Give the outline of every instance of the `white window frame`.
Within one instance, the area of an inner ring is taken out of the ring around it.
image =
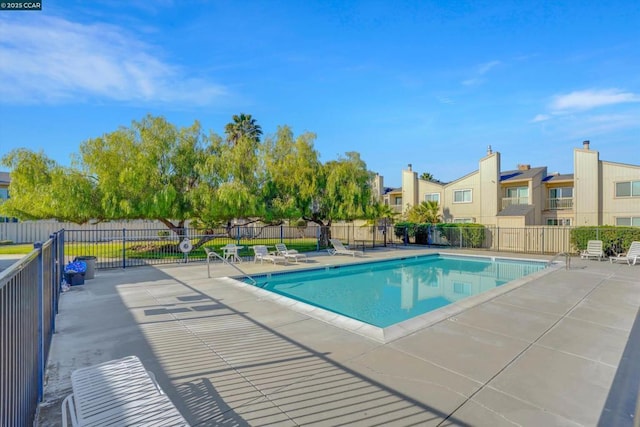
[[[425,201],[434,201],[440,204],[440,193],[438,192],[434,193],[426,193],[425,196]],[[437,196],[437,200],[433,200],[428,197],[431,196]]]
[[[572,198],[573,196],[573,187],[552,187],[554,188],[549,188],[549,199],[559,199]],[[565,190],[571,190],[571,195],[566,195],[564,194]],[[554,197],[551,193],[555,191],[557,193],[561,193],[560,195],[556,194]]]
[[[453,219],[453,223],[475,223],[475,222],[474,218],[467,217],[465,218],[455,218]]]
[[[569,218],[547,218],[546,222],[547,222],[546,226],[571,226],[571,219]]]
[[[461,295],[469,295],[471,294],[472,286],[471,284],[463,282],[459,282],[455,281],[452,288],[454,294]]]
[[[630,180],[628,181],[622,181],[614,183],[615,187],[615,198],[631,198],[640,197],[640,180]],[[629,184],[629,195],[618,195],[618,184]],[[634,187],[637,187],[635,192]]]
[[[472,189],[462,189],[458,190],[454,190],[453,193],[453,202],[454,204],[459,203],[472,203],[473,199],[472,193]],[[463,193],[462,201],[456,201],[456,193]],[[465,193],[468,192],[469,194],[469,199],[468,201],[464,200],[464,193]]]
[[[528,186],[522,186],[520,187],[507,187],[505,190],[506,196],[507,198],[528,199],[529,197],[529,190]],[[517,193],[514,197],[513,192]],[[526,193],[524,195],[520,194],[522,193]]]
[[[640,226],[640,217],[616,217],[616,226]],[[629,224],[619,224],[620,219],[621,220],[628,220]]]

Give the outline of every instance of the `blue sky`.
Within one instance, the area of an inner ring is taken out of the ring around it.
[[[383,175],[387,186],[400,186],[401,170],[411,163],[415,171],[429,173],[446,182],[475,170],[488,145],[502,154],[502,170],[514,169],[518,163],[549,167],[549,171],[572,172],[573,149],[588,139],[604,160],[640,165],[640,3],[636,1],[430,1],[139,1],[42,1],[43,11],[0,11],[0,156],[19,146],[39,151],[66,165],[84,140],[110,132],[148,114],[162,115],[180,127],[199,120],[205,128],[221,134],[233,114],[250,113],[269,135],[280,125],[289,124],[297,135],[307,130],[317,134],[316,147],[324,162],[348,151],[358,151],[370,169]]]

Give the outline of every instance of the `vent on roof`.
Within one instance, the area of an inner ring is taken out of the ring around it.
[[[518,170],[523,171],[530,170],[531,167],[530,164],[518,164]]]

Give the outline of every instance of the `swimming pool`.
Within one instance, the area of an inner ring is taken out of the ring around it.
[[[342,327],[385,341],[394,327],[396,331],[390,335],[398,335],[398,330],[407,332],[468,307],[467,300],[474,300],[475,304],[495,296],[497,289],[502,288],[507,284],[520,283],[528,277],[544,270],[547,264],[541,261],[475,256],[464,256],[444,254],[430,254],[383,261],[344,265],[334,265],[294,272],[276,273],[252,276],[257,283],[249,286],[262,295],[293,308]]]

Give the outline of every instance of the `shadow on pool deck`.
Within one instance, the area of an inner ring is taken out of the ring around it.
[[[288,309],[208,276],[205,263],[99,271],[96,278],[63,294],[47,374],[47,384],[37,423],[43,426],[61,425],[60,402],[70,391],[70,374],[74,369],[133,354],[139,356],[191,425],[489,425],[595,425],[600,417],[640,304],[640,267],[573,259],[572,270],[558,270],[503,295],[401,339],[383,345]],[[306,264],[288,266],[242,263],[248,273],[304,268]],[[316,256],[309,267],[320,264],[354,262],[351,257]],[[234,274],[233,270],[217,263],[212,270],[216,278]],[[368,251],[366,261],[398,254],[394,251]]]

